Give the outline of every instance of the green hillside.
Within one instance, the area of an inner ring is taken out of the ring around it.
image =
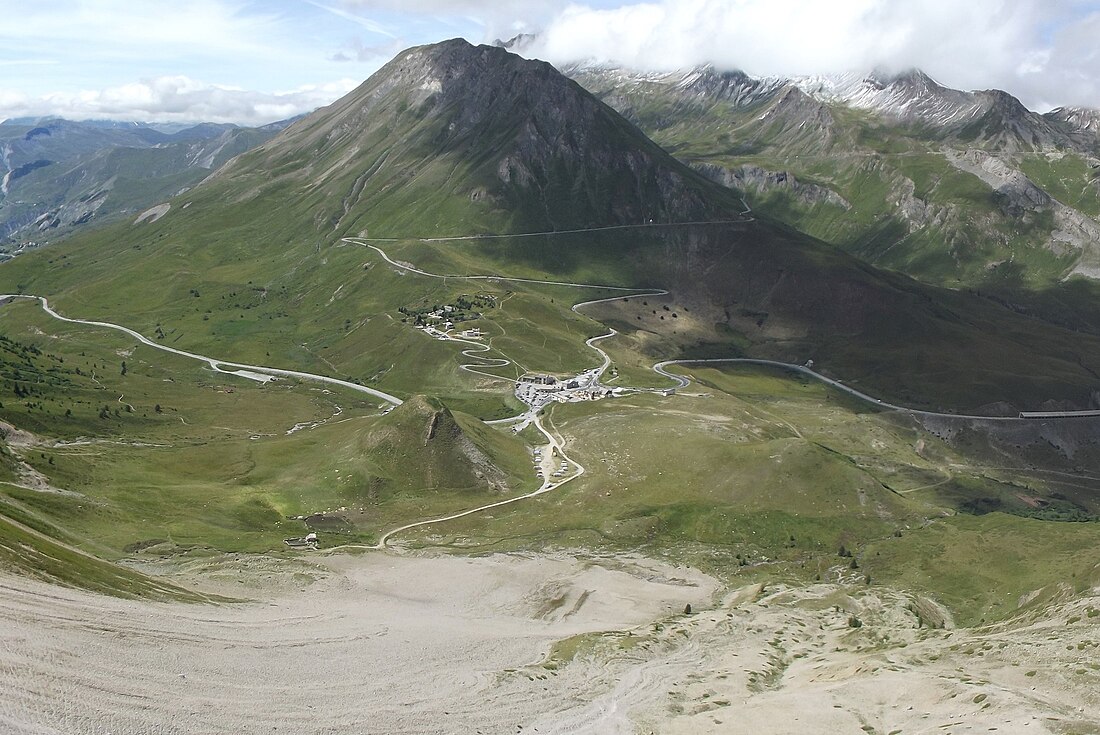
[[[200,558],[225,552],[280,552],[284,538],[320,531],[324,545],[372,542],[380,532],[409,518],[496,500],[533,490],[525,444],[514,436],[493,431],[474,419],[418,396],[384,415],[374,398],[287,380],[261,384],[209,371],[195,362],[156,351],[114,331],[57,323],[29,303],[17,303],[0,310],[0,374],[3,386],[0,468],[0,564],[63,583],[124,595],[163,595],[183,592],[96,560]]]
[[[554,408],[550,420],[590,472],[579,481],[528,506],[497,513],[490,519],[474,516],[436,528],[419,543],[432,547],[462,539],[480,539],[473,549],[532,548],[561,544],[676,554],[739,584],[754,579],[832,580],[848,577],[862,584],[895,583],[937,596],[966,624],[1013,614],[1019,597],[1040,589],[1047,595],[1058,594],[1067,578],[1082,592],[1097,581],[1100,571],[1088,550],[1100,541],[1100,497],[1086,489],[1100,460],[1093,424],[1091,445],[1072,461],[1042,455],[1046,440],[1034,435],[1023,452],[995,434],[974,433],[967,444],[942,440],[910,420],[857,405],[821,385],[760,368],[699,368],[689,370],[699,385],[672,400],[643,395],[606,404],[572,404]],[[1051,522],[1058,507],[1093,522]],[[1036,464],[1056,471],[1035,471]]]

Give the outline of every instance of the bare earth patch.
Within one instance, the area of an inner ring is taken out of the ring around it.
[[[134,220],[133,224],[136,225],[145,222],[151,223],[155,222],[168,213],[171,207],[171,203],[164,203],[155,206],[143,212]]]
[[[334,557],[313,575],[300,573],[301,588],[278,591],[262,601],[217,605],[163,604],[122,600],[0,576],[0,731],[7,733],[236,733],[315,732],[349,733],[504,732],[572,701],[560,691],[529,682],[518,692],[497,686],[501,674],[542,660],[553,641],[578,634],[632,627],[669,615],[689,603],[706,607],[716,588],[715,581],[700,573],[639,559],[609,569],[592,560],[567,556],[409,557],[375,554],[362,557]],[[250,571],[243,565],[212,575],[221,591],[253,595],[258,577],[279,572],[270,568]],[[234,589],[233,571],[246,583]]]
[[[22,735],[98,733],[555,733],[832,733],[1097,732],[1100,728],[1100,613],[1095,596],[1062,604],[1024,622],[959,631],[932,601],[885,588],[835,584],[799,587],[753,585],[718,594],[716,581],[698,571],[633,556],[597,557],[579,555],[407,556],[311,556],[302,561],[242,555],[194,562],[176,572],[200,578],[206,591],[262,598],[238,603],[196,605],[126,601],[0,576],[0,731]]]

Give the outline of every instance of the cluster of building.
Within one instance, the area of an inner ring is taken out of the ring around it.
[[[623,389],[607,387],[599,384],[599,372],[594,370],[566,379],[560,379],[544,374],[524,374],[515,384],[515,394],[520,401],[534,407],[540,407],[554,401],[566,402],[596,400],[621,395]]]
[[[307,536],[284,539],[284,543],[289,547],[296,548],[305,548],[316,549],[319,543],[317,533],[311,532],[306,535]]]
[[[454,303],[423,305],[398,308],[404,322],[412,322],[414,326],[427,330],[430,326],[435,332],[450,332],[458,324],[479,319],[482,315],[481,310],[496,307],[496,297],[488,294],[478,294],[476,295],[463,295],[456,298]]]

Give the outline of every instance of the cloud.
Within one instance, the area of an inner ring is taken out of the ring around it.
[[[398,39],[383,44],[365,44],[358,39],[354,39],[343,48],[330,56],[329,59],[336,62],[385,62],[407,47],[408,43]]]
[[[139,3],[128,0],[0,0],[0,70],[0,118],[40,115],[131,120],[229,121],[250,124],[296,115],[332,101],[355,85],[344,77],[364,77],[378,65],[373,59],[361,64],[356,49],[366,58],[366,43],[347,40],[378,26],[367,19],[355,24],[328,12],[322,2],[283,0],[262,3],[243,0],[145,0]],[[337,66],[332,60],[340,48],[350,45],[352,64]]]
[[[1058,104],[1100,105],[1100,4],[1095,0],[828,0],[468,0],[340,0],[345,13],[360,17],[404,17],[407,24],[422,19],[466,19],[481,33],[480,42],[538,30],[538,41],[524,53],[559,64],[581,61],[603,61],[641,69],[667,70],[711,63],[724,69],[740,69],[762,77],[920,68],[949,85],[967,89],[1003,88],[1021,97],[1026,104],[1040,110]]]
[[[483,30],[486,41],[501,36],[510,36],[521,31],[528,31],[542,27],[569,5],[565,0],[414,0],[342,0],[340,4],[348,11],[360,15],[364,13],[383,14],[395,13],[406,17],[417,16],[433,17],[437,20],[462,19]]]
[[[349,79],[318,85],[309,85],[283,92],[264,93],[212,85],[183,76],[164,76],[100,90],[87,90],[74,93],[52,93],[35,99],[16,91],[0,90],[0,107],[8,117],[60,116],[71,119],[133,119],[154,122],[229,122],[243,124],[260,125],[309,112],[349,92],[359,83]]]
[[[25,47],[48,47],[55,52],[76,51],[97,57],[116,58],[154,52],[162,57],[185,54],[220,55],[238,53],[273,55],[273,50],[265,40],[282,32],[278,13],[261,13],[246,9],[243,4],[221,0],[190,0],[184,4],[159,1],[136,3],[125,0],[48,0],[38,3],[28,3],[16,0],[0,0],[0,13],[11,23],[1,32],[6,49]]]
[[[1026,103],[1038,106],[1064,101],[1100,106],[1100,54],[1095,39],[1100,37],[1100,24],[1095,3],[1064,0],[925,0],[919,3],[884,0],[656,0],[603,8],[587,4],[571,4],[559,10],[543,27],[537,43],[527,53],[557,63],[594,59],[644,69],[674,69],[708,63],[761,75],[796,75],[920,67],[945,83],[965,88],[1001,87],[1023,96]]]
[[[1100,9],[1078,19],[1053,33],[1050,43],[1025,56],[1017,70],[1019,92],[1025,99],[1034,100],[1038,109],[1065,104],[1100,108],[1100,48],[1096,42],[1100,35]]]
[[[385,36],[395,40],[398,37],[384,24],[343,9],[310,0],[305,0],[308,4],[332,14],[344,20],[349,21],[361,27],[374,34]]]
[[[126,119],[230,120],[248,123],[267,121],[328,103],[354,85],[343,77],[362,79],[404,47],[460,35],[478,43],[538,31],[538,43],[525,53],[557,63],[597,59],[645,69],[683,68],[708,63],[761,75],[794,75],[920,67],[951,87],[1007,89],[1036,110],[1064,103],[1100,107],[1100,7],[1097,0],[779,0],[264,0],[142,0],[0,0],[0,117],[43,114]]]

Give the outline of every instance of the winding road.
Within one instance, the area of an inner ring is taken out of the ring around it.
[[[374,251],[388,264],[404,271],[431,278],[446,280],[463,280],[525,283],[622,292],[627,295],[595,299],[578,303],[571,307],[572,312],[579,313],[582,308],[600,303],[638,297],[668,295],[669,290],[654,288],[650,289],[572,282],[543,280],[497,275],[477,275],[437,274],[420,269],[409,263],[394,260],[384,250],[369,242],[397,242],[397,240],[357,238],[341,238],[342,242],[369,248]],[[487,358],[479,354],[492,350],[490,346],[484,343],[446,336],[445,340],[473,345],[476,349],[468,349],[461,351],[464,356],[486,361],[479,365],[459,365],[460,369],[502,380],[510,380],[501,376],[480,372],[475,368],[502,367],[515,362],[504,358]],[[618,330],[610,329],[609,333],[586,340],[586,344],[601,356],[603,363],[598,370],[598,377],[610,366],[611,360],[608,354],[594,344],[599,341],[618,335]],[[522,237],[553,234],[564,234],[568,231],[560,231],[556,233],[526,233],[519,235],[470,236],[445,238],[415,238],[421,242],[436,242],[481,239],[495,237]],[[593,230],[578,230],[574,232],[585,232],[632,227],[650,227],[659,225],[627,225]],[[514,417],[486,423],[508,423],[521,420],[524,414]],[[687,224],[714,224],[710,223],[679,223],[678,227]]]
[[[403,531],[453,520],[549,493],[576,479],[585,473],[585,467],[568,457],[564,451],[564,441],[557,438],[541,424],[541,416],[535,415],[533,425],[546,437],[548,443],[544,449],[549,457],[556,451],[573,470],[569,476],[555,482],[548,479],[536,490],[527,494],[488,504],[449,515],[407,524],[386,532],[375,545],[360,547],[376,550],[385,549],[389,538]],[[350,545],[331,549],[356,548]]]
[[[52,317],[64,322],[111,329],[125,333],[152,348],[205,363],[214,371],[260,382],[267,382],[278,377],[289,377],[335,385],[379,398],[393,405],[401,405],[402,400],[385,392],[340,379],[299,371],[230,362],[162,345],[129,328],[109,322],[78,319],[63,316],[52,308],[45,297],[23,294],[2,294],[0,298],[0,306],[16,299],[37,300],[45,312]]]
[[[442,340],[472,346],[461,350],[460,354],[466,357],[482,361],[478,363],[465,363],[458,366],[460,370],[495,379],[510,382],[509,378],[485,372],[479,368],[505,367],[514,363],[512,360],[503,357],[497,358],[483,356],[484,353],[489,352],[493,349],[490,344],[471,340],[443,335]]]
[[[687,359],[663,361],[653,366],[653,370],[663,376],[677,382],[677,388],[687,387],[691,382],[681,375],[669,372],[666,368],[672,365],[688,365],[717,363],[757,365],[777,368],[799,373],[815,379],[831,387],[879,408],[901,412],[920,417],[946,418],[1001,422],[1034,423],[1035,419],[1016,416],[991,416],[930,411],[902,406],[878,399],[802,365],[764,359],[742,358],[709,358],[705,359]],[[1081,411],[1077,412],[1064,412],[1057,416],[1045,416],[1045,420],[1052,420],[1095,417],[1096,411]]]
[[[214,371],[261,382],[266,382],[277,377],[289,377],[335,385],[371,395],[396,406],[402,404],[402,400],[387,393],[351,382],[312,373],[226,361],[162,345],[127,327],[110,322],[64,317],[50,306],[46,297],[24,294],[0,294],[0,307],[17,299],[37,300],[44,312],[61,322],[111,329],[129,335],[143,344],[158,350],[195,360],[204,363]],[[358,548],[384,549],[390,537],[403,531],[459,518],[514,503],[550,492],[584,474],[586,468],[565,455],[564,444],[542,425],[540,417],[536,414],[530,420],[546,438],[549,456],[556,451],[573,470],[569,476],[557,481],[548,480],[533,492],[442,517],[411,523],[385,532],[376,545]],[[589,340],[588,344],[603,356],[604,362],[601,372],[610,364],[610,357],[594,346],[594,341],[614,335],[609,334]],[[469,349],[462,353],[486,361],[500,361],[501,366],[512,362],[503,358],[483,358]],[[449,337],[450,341],[465,342],[483,352],[491,349],[488,345]],[[357,548],[357,545],[345,545],[333,549]],[[472,366],[462,366],[471,372],[479,372]],[[390,262],[399,267],[406,268],[401,264],[395,263],[379,251]]]
[[[741,201],[745,208],[736,220],[722,220],[671,222],[664,223],[652,222],[563,230],[542,231],[510,234],[483,234],[456,236],[427,237],[377,238],[353,238],[365,243],[370,242],[395,243],[412,241],[426,243],[469,241],[538,237],[557,236],[569,234],[580,234],[610,231],[709,226],[743,224],[755,221],[755,217],[751,216],[752,209],[743,197]]]
[[[527,283],[542,285],[555,285],[571,287],[628,292],[637,292],[644,289],[625,287],[534,279],[495,275],[478,275],[436,274],[419,269],[412,265],[391,259],[381,248],[371,244],[365,238],[342,238],[341,242],[367,247],[377,252],[387,263],[408,272],[427,277],[446,280],[467,280],[500,281]],[[430,242],[447,240],[443,238],[438,240],[420,240],[424,242]],[[475,238],[448,238],[453,240],[462,239],[477,239]],[[589,303],[597,303],[601,299]]]
[[[690,379],[667,370],[669,366],[716,363],[760,365],[793,371],[808,376],[873,406],[917,416],[1004,422],[1018,422],[1028,420],[1017,417],[996,417],[927,411],[905,407],[883,401],[821,374],[803,365],[762,359],[740,358],[710,358],[661,361],[651,367],[656,373],[675,382],[677,388],[688,387]],[[369,243],[385,240],[360,238],[343,238],[343,242],[373,249],[386,262],[396,268],[430,278],[447,279],[515,282],[617,291],[626,294],[580,302],[570,308],[575,313],[586,307],[602,303],[670,294],[667,289],[643,289],[604,285],[522,278],[497,275],[448,275],[432,273],[393,259],[382,249]],[[448,521],[542,495],[560,487],[584,473],[584,467],[564,454],[564,443],[556,440],[541,424],[537,407],[516,416],[485,422],[489,424],[533,423],[568,463],[578,470],[575,474],[556,483],[548,482],[532,493],[474,508],[458,513],[405,525],[385,533],[376,545],[365,548],[382,549],[393,535],[411,529]],[[463,350],[462,355],[486,361],[484,365],[461,365],[461,369],[504,380],[503,377],[479,372],[476,367],[501,367],[513,362],[504,358],[488,358],[480,355],[491,350],[489,345],[456,338],[446,337],[451,341],[473,344],[478,350]],[[609,333],[586,339],[586,345],[598,353],[602,360],[596,376],[601,377],[611,363],[610,356],[596,344],[620,333],[612,328]],[[421,238],[421,242],[480,239],[487,236],[470,236],[458,238]]]

